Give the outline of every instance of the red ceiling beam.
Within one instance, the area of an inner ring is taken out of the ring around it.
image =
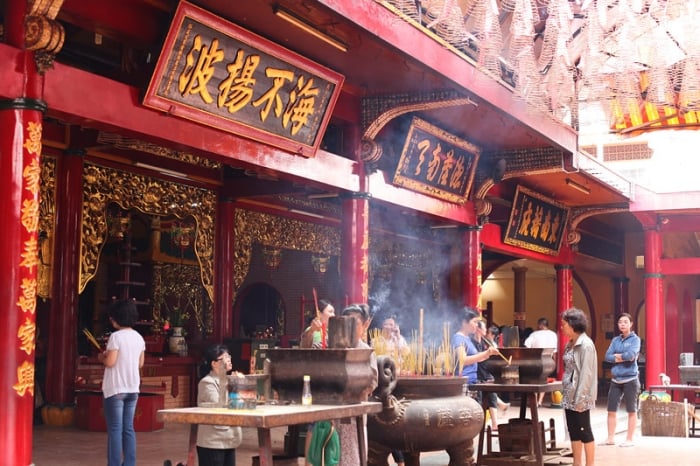
[[[560,247],[559,254],[555,256],[539,253],[503,243],[503,235],[501,227],[496,224],[487,223],[483,227],[480,238],[482,245],[490,250],[510,255],[521,258],[526,258],[555,265],[558,264],[573,264],[573,254],[570,248],[564,244]]]
[[[49,115],[70,123],[118,133],[180,150],[186,150],[241,168],[265,167],[291,179],[303,179],[314,184],[331,186],[340,190],[359,191],[359,177],[352,174],[357,173],[356,162],[324,151],[318,151],[314,158],[305,158],[250,140],[143,107],[140,102],[141,93],[139,89],[55,62],[54,67],[45,74],[44,99],[49,107]],[[21,78],[12,63],[18,63],[19,53],[16,49],[0,43],[0,62],[9,64],[0,68],[0,82],[12,84],[8,86],[0,86],[0,97],[15,98],[19,96],[7,91],[20,92]]]
[[[368,185],[373,200],[381,201],[405,208],[412,211],[418,211],[460,224],[472,225],[476,223],[476,218],[473,206],[471,202],[462,205],[444,201],[415,192],[408,191],[404,188],[400,188],[386,181],[387,174],[381,171],[378,171],[369,176]]]
[[[659,224],[660,223],[662,233],[675,232],[700,232],[700,214],[691,214],[665,215],[661,212]],[[699,203],[697,207],[700,207]]]
[[[145,2],[102,0],[65,0],[58,16],[58,20],[63,20],[75,24],[88,31],[96,31],[107,37],[122,41],[128,38],[132,41],[131,45],[141,46],[160,43],[169,25],[168,12],[158,10]]]
[[[675,259],[661,259],[661,270],[664,275],[700,275],[700,258],[679,258]]]

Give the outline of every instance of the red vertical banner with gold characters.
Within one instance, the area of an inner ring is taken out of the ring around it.
[[[480,236],[481,228],[477,226],[469,226],[464,229],[462,240],[464,253],[462,274],[463,280],[462,288],[463,290],[463,301],[465,306],[481,309],[481,251]]]
[[[341,263],[343,274],[343,281],[348,303],[368,303],[369,293],[369,200],[366,194],[356,193],[343,201],[342,251]]]
[[[35,352],[36,321],[35,317],[37,284],[40,165],[42,126],[42,114],[24,100],[0,101],[0,168],[0,210],[3,215],[3,240],[0,244],[0,275],[3,285],[0,301],[3,316],[0,328],[0,347],[5,362],[0,367],[0,411],[6,415],[0,416],[0,464],[31,464],[32,439],[32,423],[34,410]]]

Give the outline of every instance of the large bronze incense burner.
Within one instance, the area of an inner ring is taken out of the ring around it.
[[[280,400],[300,403],[303,385],[303,375],[310,375],[313,404],[348,404],[368,401],[366,397],[372,386],[374,376],[371,363],[372,349],[350,348],[346,349],[271,349],[267,351],[271,388],[278,392]]]
[[[553,357],[554,349],[531,348],[519,347],[507,347],[498,349],[505,358],[511,360],[510,364],[502,358],[496,356],[492,356],[485,362],[487,370],[493,375],[497,383],[508,383],[541,384],[546,383],[547,379],[556,367],[556,362]],[[507,377],[507,374],[510,369],[518,369],[519,380],[513,380]]]
[[[382,412],[368,417],[368,465],[387,466],[387,457],[391,450],[400,450],[404,452],[406,466],[420,466],[420,452],[446,450],[450,457],[450,466],[467,466],[473,464],[473,439],[479,434],[484,422],[484,413],[478,402],[464,394],[465,379],[461,377],[445,376],[428,376],[396,377],[394,363],[389,357],[379,356],[378,360],[379,376],[379,384],[374,397],[382,402],[384,408]]]

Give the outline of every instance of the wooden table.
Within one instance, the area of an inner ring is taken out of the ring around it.
[[[531,415],[531,422],[533,430],[533,451],[535,458],[535,465],[540,466],[544,466],[544,446],[536,427],[539,423],[537,400],[538,393],[549,393],[562,390],[562,382],[552,382],[541,384],[501,384],[491,383],[469,384],[469,390],[476,391],[480,391],[484,394],[493,392],[498,393],[509,393],[520,394],[521,399],[519,417],[522,420],[526,419],[526,410],[529,404]],[[477,464],[482,464],[484,439],[486,428],[486,422],[479,436],[479,448],[477,460]],[[482,396],[482,402],[485,410],[488,410],[488,402],[486,396]],[[512,464],[512,459],[507,459],[503,458],[505,464]],[[498,463],[490,460],[489,463]]]
[[[360,453],[360,464],[366,466],[366,448],[364,432],[363,414],[378,413],[383,409],[380,402],[364,402],[355,404],[343,405],[313,405],[309,406],[293,405],[262,405],[250,410],[235,410],[224,408],[207,408],[199,407],[168,409],[158,410],[158,420],[165,422],[253,427],[258,429],[258,441],[260,457],[260,466],[273,466],[273,459],[271,437],[271,428],[310,423],[320,421],[355,417],[357,422],[358,442]]]

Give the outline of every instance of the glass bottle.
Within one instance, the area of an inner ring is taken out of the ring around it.
[[[310,375],[304,375],[303,378],[302,402],[302,405],[312,405],[312,397],[310,383]]]

